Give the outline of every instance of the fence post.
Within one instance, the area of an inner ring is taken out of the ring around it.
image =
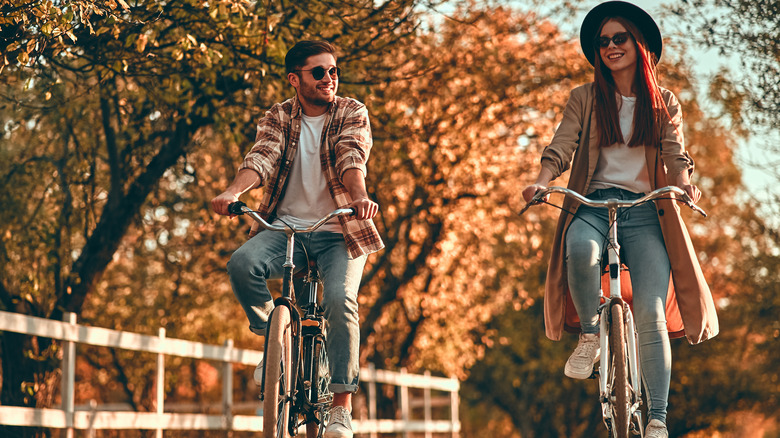
[[[431,390],[430,386],[426,386],[423,390],[424,414],[424,420],[426,427],[425,434],[425,438],[432,438],[432,433],[429,428],[431,424],[432,418],[431,395]],[[427,383],[429,383],[431,375],[430,371],[426,370],[424,374]]]
[[[75,378],[76,346],[76,342],[72,341],[63,341],[62,379],[61,384],[62,411],[64,411],[66,422],[66,438],[74,438],[74,420],[75,402],[74,398]],[[71,333],[76,332],[77,315],[72,312],[65,312],[63,316],[63,321],[70,324]]]
[[[94,438],[95,436],[94,422],[97,411],[98,403],[94,398],[89,401],[89,410],[90,414],[88,418],[89,418],[89,422],[88,427],[86,431],[86,438]]]
[[[377,396],[376,373],[376,369],[373,363],[368,363],[369,375],[367,379],[368,383],[368,417],[372,424],[372,429],[370,433],[370,438],[377,438],[377,433],[375,427],[377,416]]]
[[[157,361],[156,392],[156,414],[157,412],[156,438],[163,438],[163,427],[162,427],[164,408],[164,374],[165,370],[164,365],[164,355],[163,350],[166,333],[166,328],[159,328],[158,334],[160,351],[158,352]]]
[[[400,370],[401,377],[399,383],[399,401],[401,412],[401,418],[403,425],[403,430],[402,437],[407,438],[410,436],[407,430],[409,419],[410,421],[409,402],[409,390],[406,384],[406,377],[407,371],[405,367]]]
[[[451,402],[451,412],[452,434],[452,438],[459,438],[459,385],[456,389],[450,393]],[[455,380],[454,376],[452,380]]]
[[[229,358],[231,357],[234,344],[233,339],[229,339],[224,342],[224,345],[227,349],[227,353],[228,359],[223,364],[223,390],[222,394],[223,402],[223,424],[227,432],[226,436],[232,436],[233,420],[233,365]]]

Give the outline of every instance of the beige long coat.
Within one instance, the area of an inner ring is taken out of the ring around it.
[[[671,200],[657,200],[656,206],[672,270],[666,311],[670,337],[679,337],[684,334],[691,344],[699,343],[715,336],[720,331],[713,299],[695,254],[689,235],[680,215],[678,203]],[[571,167],[571,173],[568,188],[586,195],[598,161],[599,152],[595,117],[592,112],[594,99],[593,84],[589,83],[572,90],[559,127],[552,142],[543,152],[541,164],[552,172],[554,179]],[[558,221],[547,275],[544,306],[546,335],[553,340],[560,340],[563,331],[578,331],[579,327],[576,311],[569,295],[565,262],[564,237],[573,215],[562,213]],[[650,182],[653,189],[674,184],[676,175],[683,171],[693,172],[693,161],[685,150],[682,132],[682,115],[679,103],[671,91],[661,89],[672,120],[663,128],[661,147],[645,147]],[[564,210],[575,212],[578,204],[566,198],[563,203]],[[630,290],[630,284],[623,279],[624,290]]]

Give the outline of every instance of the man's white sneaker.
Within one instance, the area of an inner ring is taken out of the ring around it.
[[[325,438],[353,438],[353,433],[351,423],[351,414],[345,407],[339,406],[333,406],[330,411],[330,415],[328,425],[323,436]]]
[[[647,427],[645,431],[645,438],[668,438],[669,436],[668,431],[665,424],[659,420],[654,419],[649,422]]]
[[[600,351],[599,334],[581,334],[579,340],[577,347],[567,361],[565,366],[564,373],[568,377],[576,379],[588,379],[592,374],[593,370],[593,366],[599,359]]]

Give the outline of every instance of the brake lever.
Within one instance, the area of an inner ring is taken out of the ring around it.
[[[681,197],[684,203],[690,208],[694,211],[700,214],[704,217],[707,217],[707,213],[702,209],[695,204],[692,199],[687,193],[683,192],[682,197]]]
[[[518,215],[522,216],[530,207],[536,205],[540,204],[544,202],[543,199],[545,195],[539,195],[543,192],[541,190],[535,194],[531,201],[526,204],[519,212]]]

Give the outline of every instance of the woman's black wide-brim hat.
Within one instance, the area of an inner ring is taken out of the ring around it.
[[[583,22],[580,33],[580,41],[583,52],[591,65],[595,65],[595,40],[601,24],[606,17],[622,17],[632,22],[642,34],[647,44],[649,51],[655,54],[656,60],[660,59],[663,46],[662,38],[659,28],[651,16],[642,9],[631,3],[620,1],[607,1],[593,8],[586,16]]]

